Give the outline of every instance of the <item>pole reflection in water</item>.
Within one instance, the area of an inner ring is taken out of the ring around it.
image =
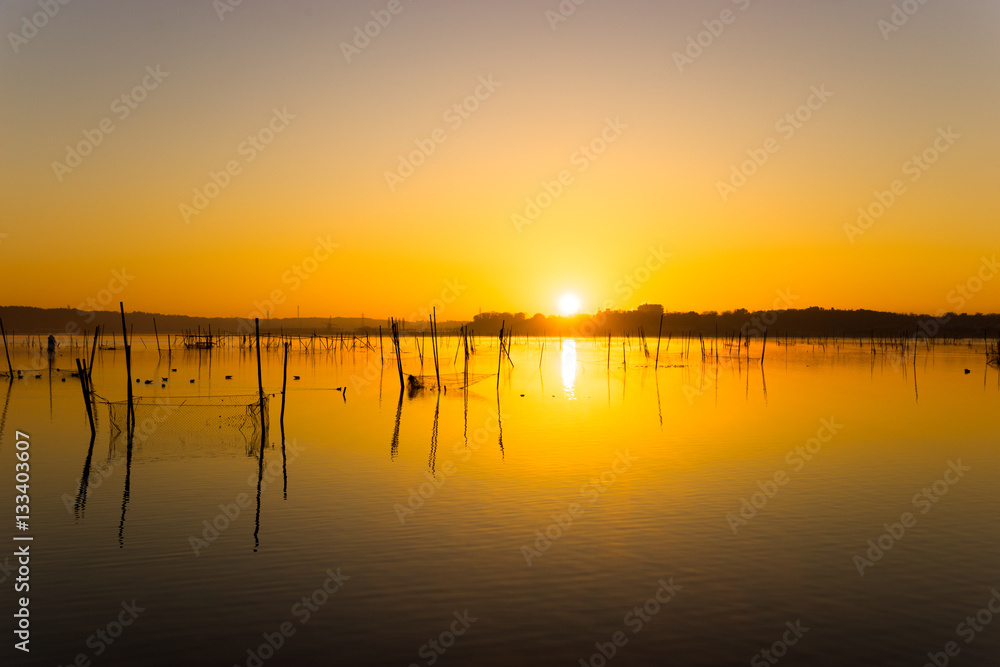
[[[83,518],[86,502],[93,451],[96,438],[96,434],[93,434],[90,438],[87,455],[85,460],[80,482],[80,487],[74,507],[74,512],[75,516],[78,520]]]
[[[404,390],[401,387],[399,394],[393,434],[391,442],[391,447],[390,456],[392,460],[395,460],[398,454],[399,435],[401,418],[401,414],[403,403]]]
[[[429,470],[433,473],[436,468],[436,457],[438,438],[440,403],[441,395],[439,391],[437,398],[435,409],[431,440],[431,445],[428,463]]]

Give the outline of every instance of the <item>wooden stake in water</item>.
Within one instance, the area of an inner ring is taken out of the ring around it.
[[[401,362],[401,354],[399,342],[399,329],[398,324],[395,320],[391,319],[391,332],[394,349],[396,354],[397,366],[399,377],[401,392],[405,387],[403,372]]]
[[[256,344],[258,380],[259,398],[259,402],[261,425],[261,442],[262,452],[266,442],[264,394],[262,380],[262,370],[260,346],[259,318],[255,318]],[[261,456],[263,459],[263,452]]]
[[[439,355],[437,341],[437,333],[436,306],[432,310],[432,342],[434,355],[435,369],[438,391],[441,391],[441,385],[439,369]]]
[[[660,343],[662,332],[662,327],[664,316],[663,312],[661,314],[658,331],[657,342],[656,355],[654,365],[654,370],[658,369],[658,360],[660,348]]]
[[[134,407],[130,360],[130,347],[128,337],[128,332],[125,317],[123,302],[120,302],[120,309],[123,332],[123,338],[125,353],[127,377],[127,432],[130,436],[133,432],[134,416]]]
[[[14,373],[9,353],[5,331],[3,328],[2,319],[0,319],[0,334],[2,334],[6,357],[9,369],[9,376],[12,381],[14,377]]]
[[[500,348],[498,354],[498,361],[497,384],[497,389],[499,392],[500,376],[500,372],[502,363],[503,355],[503,342],[505,321],[503,321],[501,327],[499,335],[499,344]]]
[[[285,401],[287,385],[287,375],[288,353],[290,344],[285,342],[284,347],[283,380],[282,389],[282,398],[280,416],[279,420],[281,431],[284,431],[283,421],[285,409]]]
[[[763,337],[763,344],[761,358],[761,364],[763,364],[765,351],[766,351],[767,336],[768,332],[768,328],[765,326]],[[779,341],[780,344],[780,338]]]
[[[100,326],[96,326],[95,331],[94,338],[91,350],[90,359],[89,363],[87,367],[88,377],[88,383],[92,378],[92,373],[94,358],[98,344],[100,330],[101,330]]]
[[[94,418],[91,407],[87,383],[87,372],[81,360],[77,357],[76,362],[77,368],[86,409],[89,421],[92,437],[95,437],[96,433]]]

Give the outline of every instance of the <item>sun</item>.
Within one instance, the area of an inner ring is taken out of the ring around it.
[[[559,311],[562,316],[569,316],[576,315],[580,310],[582,304],[580,299],[576,294],[570,293],[566,293],[561,296],[558,301],[558,305]]]

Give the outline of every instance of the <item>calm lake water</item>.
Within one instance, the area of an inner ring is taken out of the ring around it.
[[[283,456],[277,395],[271,398],[263,478],[253,427],[239,428],[257,388],[256,357],[240,350],[157,354],[153,341],[135,339],[132,362],[136,395],[164,401],[140,409],[134,450],[112,432],[107,404],[97,402],[99,431],[92,450],[79,380],[46,369],[0,389],[4,416],[0,453],[11,535],[31,535],[31,654],[14,651],[8,610],[2,663],[24,665],[555,665],[925,665],[935,652],[955,665],[995,665],[1000,651],[1000,592],[1000,460],[997,419],[1000,376],[986,365],[981,342],[924,349],[902,362],[853,344],[769,343],[765,362],[713,357],[703,365],[696,341],[685,358],[676,339],[655,370],[633,339],[623,361],[622,340],[613,341],[610,364],[605,342],[517,340],[496,384],[497,343],[483,339],[470,365],[476,383],[463,392],[453,338],[442,349],[445,392],[429,390],[401,396],[395,360],[366,349],[290,353]],[[13,527],[15,430],[31,435],[30,530],[22,534]],[[126,393],[124,352],[98,350],[92,384],[102,398],[119,402]],[[266,392],[281,390],[281,351],[271,349],[263,360]],[[412,340],[404,340],[404,370],[421,373]],[[4,609],[14,610],[13,573],[4,570]],[[54,365],[66,370],[81,353],[62,347]],[[14,350],[14,367],[29,368],[32,354],[21,345]],[[16,543],[9,540],[0,563],[10,565]],[[89,451],[89,485],[80,492]],[[435,373],[428,353],[422,373]]]

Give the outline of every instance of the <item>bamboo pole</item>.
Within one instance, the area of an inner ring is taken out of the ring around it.
[[[432,342],[434,355],[436,379],[437,381],[438,391],[440,391],[441,387],[439,367],[439,354],[437,342],[437,331],[436,308],[435,306],[432,310]]]
[[[76,363],[82,391],[91,431],[92,438],[96,436],[96,431],[93,413],[90,402],[87,381],[87,372],[84,365],[78,357]]]
[[[266,441],[266,437],[264,395],[262,380],[262,369],[260,349],[260,341],[259,318],[255,318],[256,343],[257,361],[258,386],[259,392],[259,402],[261,425],[261,445],[262,451],[261,458],[263,458],[263,451]]]
[[[396,353],[396,359],[401,391],[405,388],[405,384],[404,379],[401,361],[401,352],[399,342],[399,330],[398,323],[393,319],[391,319],[392,336],[394,348]]]
[[[100,328],[99,324],[95,329],[94,338],[91,350],[90,359],[89,363],[87,367],[88,379],[88,384],[92,379],[92,373],[94,358],[98,344]]]
[[[660,347],[660,343],[662,332],[662,327],[664,316],[663,312],[661,314],[658,332],[657,341],[656,356],[654,364],[654,370],[657,370],[658,366],[658,362]]]
[[[503,355],[503,340],[505,321],[503,321],[501,327],[499,335],[499,344],[500,348],[498,354],[498,361],[497,384],[497,390],[499,393],[500,377],[500,372],[502,363]]]
[[[5,331],[2,323],[2,319],[0,319],[0,334],[2,334],[3,342],[11,380],[14,378],[14,373],[9,353]]]
[[[127,432],[130,437],[133,432],[134,414],[133,392],[130,359],[130,345],[128,339],[128,332],[125,317],[123,302],[120,302],[120,309],[123,332],[123,340],[125,352],[127,379],[128,383],[127,388]]]
[[[158,353],[161,352],[161,351],[156,324],[155,317],[153,319],[154,333],[156,340]]]
[[[285,409],[285,401],[287,385],[287,376],[288,354],[290,344],[285,342],[284,347],[283,380],[282,387],[282,398],[280,414],[280,419],[279,421],[282,432],[284,431],[284,426],[283,421]]]

